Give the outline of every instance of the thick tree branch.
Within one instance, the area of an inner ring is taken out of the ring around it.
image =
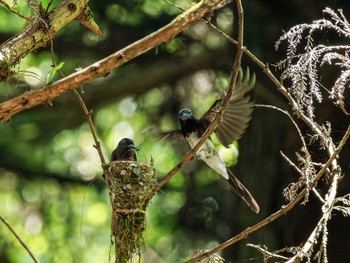
[[[28,92],[1,104],[0,105],[0,122],[9,121],[14,114],[33,107],[40,104],[51,103],[52,99],[71,89],[97,78],[108,75],[112,70],[132,59],[142,54],[164,42],[171,40],[176,35],[182,31],[191,24],[199,20],[225,1],[223,0],[202,0],[180,15],[167,25],[153,33],[97,62],[58,81],[41,89]]]

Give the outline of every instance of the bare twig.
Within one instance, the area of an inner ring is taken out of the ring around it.
[[[243,12],[241,2],[237,0],[239,21],[239,34],[238,38],[239,40],[239,44],[237,54],[234,62],[233,67],[229,88],[224,100],[222,106],[212,122],[207,129],[193,149],[188,152],[183,158],[154,188],[148,197],[150,198],[151,196],[165,185],[185,164],[193,158],[195,154],[205,141],[212,133],[219,122],[222,115],[226,109],[229,101],[232,95],[233,90],[234,90],[241,63],[241,60],[243,52]]]
[[[285,259],[283,260],[288,260],[288,258],[284,256],[282,256],[272,252],[270,252],[265,248],[261,247],[263,246],[252,244],[247,244],[247,246],[252,247],[256,249],[260,252],[265,256],[269,258],[275,257],[276,258]]]
[[[0,1],[0,3],[4,5],[9,11],[20,17],[28,20],[30,18],[28,17],[24,15],[23,15],[17,11],[15,10],[8,4],[5,1],[1,0]]]
[[[300,175],[301,176],[303,176],[304,175],[302,171],[298,168],[296,164],[294,164],[281,150],[280,153],[285,160],[286,160],[288,164],[292,166]],[[316,190],[313,186],[312,190],[318,199],[323,203],[325,202],[321,195],[318,193],[317,188]]]
[[[278,107],[272,105],[256,104],[255,103],[254,107],[267,108],[269,108],[280,112],[287,116],[290,120],[296,129],[298,133],[300,139],[304,148],[307,149],[306,143],[302,134],[298,126],[293,118],[288,111],[282,109]]]
[[[94,147],[97,149],[103,169],[105,169],[106,164],[105,160],[101,147],[100,143],[95,132],[91,116],[93,111],[91,109],[89,112],[83,100],[78,92],[74,89],[74,93],[81,106],[88,121],[91,132],[95,143]]]
[[[202,254],[190,259],[185,263],[193,263],[198,261],[211,255],[212,254],[230,246],[235,243],[245,238],[250,234],[254,232],[289,212],[296,204],[302,200],[307,191],[304,188],[297,197],[286,205],[284,206],[278,211],[259,222],[253,226],[248,228],[225,242],[214,248]],[[318,180],[321,178],[328,168],[337,157],[340,152],[347,141],[350,134],[350,126],[349,126],[341,141],[338,146],[328,160],[310,183],[309,187],[314,187]]]
[[[0,219],[15,237],[28,253],[35,263],[40,263],[38,259],[35,256],[30,249],[20,237],[11,226],[0,214]]]
[[[289,113],[288,111],[282,109],[272,105],[270,105],[256,104],[255,107],[266,108],[268,108],[276,110],[283,113],[283,114],[287,115],[287,116],[293,124],[297,131],[300,139],[305,150],[306,151],[308,151],[308,149],[305,141],[300,129],[295,121]],[[292,162],[288,157],[281,152],[282,157],[300,174],[300,176],[304,177],[306,185],[310,190],[309,185],[309,179],[304,173],[304,172],[299,169],[297,165]],[[312,190],[315,194],[321,201],[323,203],[325,203],[323,199],[314,187]],[[314,164],[312,162],[312,169],[315,170]]]
[[[102,36],[102,32],[99,27],[93,19],[93,14],[89,6],[85,6],[82,11],[76,18],[77,22],[78,21],[84,26],[100,37]]]

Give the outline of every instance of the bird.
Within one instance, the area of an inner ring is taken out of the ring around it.
[[[217,137],[226,148],[236,140],[240,139],[247,128],[252,115],[254,104],[246,93],[250,91],[255,86],[255,73],[251,78],[248,67],[245,74],[240,70],[237,82],[232,95],[218,125],[215,130]],[[254,213],[259,213],[260,207],[250,193],[242,183],[226,165],[219,155],[215,148],[213,141],[209,137],[198,150],[196,153],[197,158],[203,161],[216,172],[220,174],[232,185],[234,192],[244,200]],[[222,104],[225,95],[222,95],[220,99],[216,100],[207,112],[198,120],[189,108],[185,108],[179,111],[178,118],[181,128],[181,132],[189,145],[193,149],[200,139],[210,124],[214,119]]]
[[[119,161],[126,160],[133,161],[137,161],[136,152],[137,151],[139,151],[139,148],[135,146],[133,140],[132,140],[129,138],[123,138],[118,144],[115,150],[112,152],[111,157],[111,161]]]

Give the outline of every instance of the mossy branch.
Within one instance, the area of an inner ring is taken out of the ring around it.
[[[34,51],[42,47],[48,46],[54,37],[55,37],[56,33],[69,23],[78,17],[81,21],[84,18],[89,19],[89,16],[84,16],[80,14],[89,7],[87,7],[88,0],[83,0],[79,1],[75,0],[66,0],[54,8],[50,12],[37,14],[39,16],[28,19],[24,28],[21,32],[0,45],[0,61],[1,81],[7,80],[11,76],[10,67],[17,63],[30,52]],[[7,77],[3,70],[8,72]]]

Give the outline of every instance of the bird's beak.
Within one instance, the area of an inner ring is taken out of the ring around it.
[[[132,144],[126,146],[129,147],[127,148],[134,149],[135,151],[139,151],[139,148]]]
[[[178,118],[181,120],[186,120],[191,118],[191,115],[189,114],[183,114]]]

